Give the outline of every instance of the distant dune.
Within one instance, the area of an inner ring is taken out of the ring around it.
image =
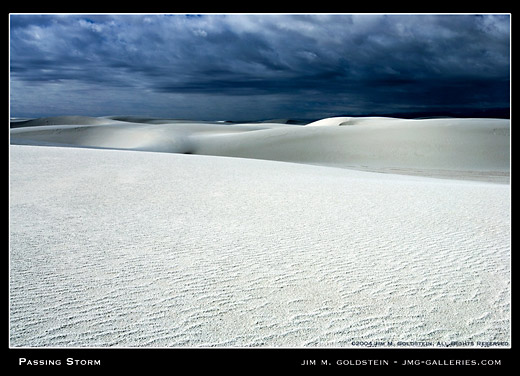
[[[439,347],[438,342],[463,347],[511,347],[511,192],[509,182],[510,121],[501,119],[468,119],[328,118],[302,126],[281,121],[243,123],[199,122],[117,116],[113,117],[65,117],[32,119],[11,128],[9,217],[10,267],[9,341],[11,347],[187,347],[356,348],[377,347],[394,348]]]
[[[506,119],[424,119],[420,120],[374,117],[344,117],[323,119],[303,126],[283,123],[237,123],[202,122],[117,116],[106,118],[72,117],[62,117],[35,119],[17,125],[11,131],[11,144],[39,144],[195,154],[275,160],[395,173],[482,180],[508,181],[510,145],[510,121]]]

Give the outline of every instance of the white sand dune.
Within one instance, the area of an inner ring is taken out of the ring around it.
[[[273,161],[176,154],[29,146],[11,146],[10,232],[11,254],[10,311],[10,341],[12,346],[91,347],[217,346],[318,347],[355,347],[358,341],[404,341],[409,343],[446,341],[498,342],[505,347],[510,340],[510,194],[509,185],[373,173]]]
[[[407,347],[455,341],[465,347],[481,346],[508,347],[511,341],[511,241],[509,167],[510,121],[497,119],[452,119],[330,118],[303,126],[272,122],[239,124],[116,116],[103,118],[69,117],[34,119],[11,128],[10,167],[10,346],[19,347],[359,347],[361,342],[379,341]]]
[[[71,117],[30,120],[29,124],[40,125],[19,127],[11,130],[11,142],[15,144],[41,144],[109,148],[264,159],[360,169],[372,171],[444,177],[452,177],[482,180],[509,181],[510,123],[508,119],[434,119],[414,120],[374,117],[357,118],[351,117],[328,118],[304,126],[276,123],[233,124],[210,122],[193,122],[122,117],[106,118],[75,117],[70,124],[65,124]],[[55,125],[42,126],[55,121]]]

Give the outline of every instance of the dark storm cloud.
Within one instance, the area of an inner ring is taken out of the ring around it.
[[[186,94],[242,96],[277,95],[295,98],[294,102],[318,100],[323,104],[326,95],[339,106],[344,99],[345,112],[355,103],[390,108],[397,106],[508,106],[510,50],[509,16],[443,15],[205,15],[197,17],[156,15],[85,16],[77,15],[36,16],[11,15],[11,79],[23,84],[78,83],[147,90],[157,94]]]

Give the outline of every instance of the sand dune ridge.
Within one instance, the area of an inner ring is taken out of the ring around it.
[[[11,144],[38,144],[151,151],[265,159],[385,172],[395,172],[444,177],[453,175],[454,171],[466,171],[465,178],[481,179],[484,175],[496,181],[506,181],[509,170],[510,144],[510,122],[506,119],[425,119],[420,120],[374,117],[347,117],[327,118],[303,126],[283,123],[243,123],[193,122],[126,117],[100,118],[74,117],[59,117],[29,120],[24,126],[11,129]]]

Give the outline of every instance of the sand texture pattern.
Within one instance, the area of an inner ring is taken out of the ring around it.
[[[136,122],[108,119],[111,124],[27,125],[11,129],[10,157],[10,345],[19,347],[354,347],[357,341],[497,341],[510,342],[510,235],[510,185],[491,181],[508,177],[508,121],[480,122],[463,138],[459,121],[437,125],[438,140],[446,136],[449,151],[435,153],[437,142],[427,121],[422,133],[405,132],[411,121],[389,120],[371,126],[385,128],[395,122],[400,130],[381,150],[363,150],[382,136],[375,129],[333,124],[300,126],[281,124],[205,124]],[[348,169],[349,165],[387,172],[391,169],[416,170],[413,177]],[[466,171],[465,180],[431,178],[435,171]],[[417,158],[412,158],[410,140],[403,142],[398,133],[423,145],[429,142],[432,149],[416,148]],[[474,144],[488,140],[487,149],[473,150]],[[453,158],[461,150],[473,153]],[[229,157],[191,154],[221,154]],[[471,178],[484,173],[485,179]],[[427,133],[430,141],[418,135]]]

